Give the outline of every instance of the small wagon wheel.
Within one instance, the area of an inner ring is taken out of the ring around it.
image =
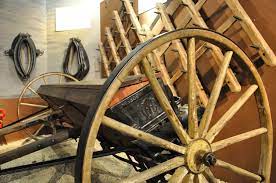
[[[76,182],[83,182],[87,183],[91,182],[91,170],[93,155],[93,151],[95,142],[100,133],[100,128],[104,126],[133,138],[137,139],[143,142],[163,148],[169,151],[176,152],[176,156],[139,173],[134,176],[120,181],[121,182],[141,182],[149,180],[157,176],[168,172],[172,172],[169,182],[201,182],[222,182],[213,175],[208,166],[221,167],[237,174],[251,179],[256,182],[270,182],[270,178],[272,154],[272,123],[270,109],[268,100],[264,86],[260,76],[248,57],[238,46],[229,39],[218,33],[204,29],[181,29],[175,31],[166,33],[150,40],[139,46],[124,59],[121,64],[116,67],[102,88],[102,94],[99,98],[97,108],[91,108],[88,113],[81,133],[75,169],[75,178]],[[142,63],[145,74],[148,79],[156,98],[166,114],[174,130],[181,143],[174,143],[132,127],[106,116],[106,112],[112,99],[121,86],[123,81],[138,63]],[[161,87],[150,64],[145,57],[151,52],[164,44],[179,39],[188,42],[187,50],[188,56],[188,80],[189,84],[188,89],[188,130],[186,131],[183,127]],[[222,63],[207,105],[200,123],[198,121],[196,113],[196,108],[197,100],[195,86],[195,40],[203,41],[217,46],[225,53],[224,60]],[[241,64],[247,73],[249,78],[250,86],[245,88],[245,92],[241,96],[211,128],[210,122],[225,78],[227,69],[232,58]],[[259,172],[251,172],[242,168],[218,159],[215,154],[226,147],[232,148],[232,145],[257,136],[261,137],[261,141],[259,167]],[[214,142],[214,138],[223,130],[233,116],[254,93],[259,114],[260,124],[260,128],[228,138]]]
[[[47,103],[40,97],[36,91],[40,85],[45,84],[62,84],[68,80],[73,81],[78,81],[77,79],[69,75],[63,73],[57,72],[48,72],[50,73],[45,73],[38,76],[29,82],[23,89],[18,99],[17,106],[17,113],[18,119],[21,119],[25,117],[25,116],[22,111],[26,108],[31,109],[34,111],[39,111],[45,109],[49,107]],[[37,103],[29,102],[24,102],[27,98],[27,93],[29,92],[34,95],[33,96],[37,97]],[[35,137],[39,132],[45,125],[43,123],[34,134],[33,134],[26,130],[24,130],[27,134],[29,136],[32,138],[36,139],[36,137]],[[49,126],[52,130],[54,134],[55,133],[55,129],[54,124],[50,123]]]

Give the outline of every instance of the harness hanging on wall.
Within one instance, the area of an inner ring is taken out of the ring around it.
[[[13,60],[17,74],[22,81],[25,81],[29,79],[31,74],[35,67],[36,63],[36,58],[41,55],[43,54],[43,52],[37,49],[32,39],[31,40],[31,35],[27,33],[19,33],[14,39],[11,46],[11,49],[6,51],[5,52],[6,55],[11,57]],[[22,51],[23,51],[25,45],[27,52],[27,61],[28,63],[25,69],[23,66]]]
[[[82,44],[80,39],[76,38],[71,38],[68,47],[63,65],[63,72],[74,77],[79,80],[83,80],[84,78],[88,73],[90,68],[89,59],[87,54]],[[74,74],[70,73],[69,68],[69,64],[72,66],[73,59],[75,54],[76,54],[77,60],[77,72]]]

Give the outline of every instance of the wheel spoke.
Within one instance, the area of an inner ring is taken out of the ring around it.
[[[34,94],[38,96],[40,95],[33,89],[34,88],[28,87],[28,91],[29,90]]]
[[[20,103],[20,105],[24,106],[35,107],[42,108],[46,108],[49,106],[36,104],[30,103],[22,103],[24,102]]]
[[[197,182],[200,183],[208,183],[207,179],[202,175],[204,174],[198,174],[197,177]]]
[[[45,77],[42,77],[42,78],[44,82],[44,84],[47,84],[47,81]]]
[[[222,88],[226,75],[228,67],[232,58],[233,52],[231,51],[229,51],[225,53],[225,55],[224,60],[222,64],[215,82],[210,98],[203,116],[201,121],[199,131],[200,135],[205,136],[209,127],[214,110]]]
[[[186,153],[186,148],[182,146],[180,146],[170,142],[163,139],[150,134],[134,128],[117,121],[106,116],[104,116],[102,123],[106,126],[118,131],[124,134],[126,134],[137,139],[144,141],[153,145],[159,146],[166,149],[174,151],[179,153],[184,154]]]
[[[168,183],[182,183],[182,182],[184,178],[187,174],[188,172],[187,168],[183,167],[180,167],[177,169],[176,170],[172,176],[169,180]]]
[[[35,132],[33,135],[33,136],[37,136],[41,130],[45,127],[45,124],[42,124]]]
[[[189,126],[188,131],[191,138],[196,138],[198,135],[198,127],[197,112],[196,108],[197,100],[197,94],[195,82],[196,80],[196,73],[195,54],[195,38],[191,38],[188,42],[188,128]]]
[[[176,157],[172,159],[171,159],[160,164],[156,166],[142,172],[138,174],[126,179],[121,181],[123,183],[139,183],[150,179],[154,177],[169,171],[184,165],[185,162],[184,157]]]
[[[184,178],[183,183],[193,183],[194,181],[194,174],[190,173]]]
[[[229,170],[240,175],[248,177],[253,179],[257,181],[262,181],[262,177],[258,175],[241,168],[226,162],[219,160],[218,159],[215,166],[221,167]]]
[[[179,138],[183,144],[188,144],[188,141],[189,143],[191,139],[190,138],[186,131],[184,129],[176,114],[171,106],[169,101],[158,81],[149,63],[145,58],[143,61],[142,60],[144,70],[146,75],[149,80],[150,83],[159,103],[167,115],[173,127]]]
[[[213,183],[219,183],[219,180],[215,178],[215,177],[209,168],[208,168],[203,172],[205,173],[203,173],[208,181],[208,182]]]
[[[207,134],[206,137],[207,140],[211,143],[214,139],[226,125],[227,123],[248,100],[255,91],[257,90],[258,86],[256,85],[251,85],[247,90],[232,106],[219,120],[210,130]]]
[[[267,132],[267,129],[265,128],[260,128],[255,130],[254,130],[244,133],[228,138],[214,143],[211,145],[212,149],[214,152],[229,146],[242,141],[252,138],[265,133]]]

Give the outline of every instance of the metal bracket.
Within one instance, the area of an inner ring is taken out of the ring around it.
[[[13,56],[14,55],[14,51],[11,49],[7,50],[5,50],[4,53],[5,56]]]
[[[37,48],[36,53],[37,58],[38,56],[42,56],[44,53],[44,51],[39,49],[38,50]]]

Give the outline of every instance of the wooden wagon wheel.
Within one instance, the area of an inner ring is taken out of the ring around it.
[[[269,104],[265,89],[260,76],[248,57],[238,46],[229,39],[222,35],[209,30],[201,29],[181,29],[175,31],[166,33],[150,40],[139,46],[124,59],[121,64],[116,67],[102,88],[102,94],[99,98],[97,109],[90,109],[86,118],[81,134],[78,150],[78,155],[75,167],[75,178],[76,182],[91,182],[91,169],[94,145],[101,125],[108,127],[116,131],[150,144],[178,153],[175,157],[159,164],[120,182],[143,182],[166,172],[175,170],[168,182],[182,182],[182,180],[189,182],[222,182],[213,175],[208,166],[218,166],[243,176],[250,178],[256,182],[270,182],[270,178],[272,154],[272,140],[273,133],[271,116]],[[105,113],[112,99],[129,73],[138,63],[142,63],[144,72],[148,79],[154,93],[161,106],[167,115],[168,118],[181,143],[177,144],[171,142],[153,135],[131,127],[123,123],[107,117]],[[150,64],[145,57],[155,49],[166,43],[178,39],[187,40],[188,44],[187,48],[188,58],[188,108],[189,112],[188,119],[189,131],[184,129],[157,80]],[[195,42],[197,39],[218,46],[225,54],[225,56],[218,74],[212,91],[210,95],[209,101],[199,125],[196,114],[196,108],[197,100],[195,86]],[[224,80],[226,72],[232,57],[242,65],[247,73],[250,81],[250,85],[242,95],[214,125],[210,129],[210,123]],[[216,158],[215,153],[220,150],[256,136],[261,136],[259,171],[254,173]],[[214,142],[214,139],[222,130],[241,107],[254,93],[259,114],[260,124],[260,128],[222,140]]]
[[[43,109],[45,109],[49,107],[47,103],[38,95],[35,88],[37,88],[42,84],[62,84],[68,80],[73,81],[78,81],[77,79],[69,75],[63,73],[57,72],[48,72],[50,73],[45,73],[38,76],[32,80],[28,83],[26,85],[23,89],[18,99],[17,106],[17,113],[18,119],[22,119],[26,116],[22,114],[23,112],[21,111],[25,108],[31,109],[35,111],[39,111]],[[29,102],[24,102],[26,99],[27,92],[31,92],[37,99],[37,103]],[[43,123],[34,134],[33,134],[26,130],[24,130],[28,136],[29,136],[34,139],[36,139],[36,136],[39,132],[45,125]],[[55,133],[55,129],[54,124],[50,123],[49,125],[52,129],[54,134]]]

